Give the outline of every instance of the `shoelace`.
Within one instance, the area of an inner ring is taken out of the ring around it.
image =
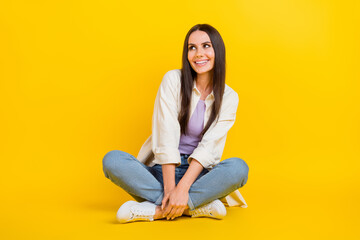
[[[211,216],[211,207],[209,203],[208,205],[195,209],[191,212],[191,214],[193,217],[202,216],[206,216],[210,214]]]
[[[130,219],[149,220],[148,219],[152,220],[153,216],[152,212],[148,210],[149,211],[142,209],[136,208],[137,206],[134,207],[131,207],[130,211],[132,215],[131,215]]]

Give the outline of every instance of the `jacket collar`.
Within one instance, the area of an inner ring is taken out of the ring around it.
[[[195,91],[200,97],[201,93],[200,92],[196,86],[196,82],[194,79],[193,86],[193,91]],[[214,94],[213,89],[212,92],[206,97],[209,98],[214,98]]]

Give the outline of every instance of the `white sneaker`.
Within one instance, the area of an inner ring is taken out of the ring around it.
[[[120,223],[124,223],[138,221],[144,220],[145,221],[153,221],[154,219],[156,205],[152,203],[147,201],[139,203],[135,201],[127,201],[121,206],[117,212],[116,217],[116,218]]]
[[[220,200],[217,199],[207,204],[190,211],[189,212],[192,218],[193,217],[209,217],[213,218],[220,219],[224,218],[226,215],[226,209],[224,205]]]

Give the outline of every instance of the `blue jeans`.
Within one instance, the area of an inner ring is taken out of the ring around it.
[[[133,156],[125,152],[117,150],[114,150],[107,153],[103,159],[103,169],[105,176],[132,196],[137,202],[150,201],[160,206],[163,198],[164,190],[163,184],[162,167],[157,164],[151,167],[145,165],[138,160]],[[249,169],[245,161],[239,158],[230,158],[220,162],[209,171],[204,168],[200,174],[189,189],[189,194],[188,207],[192,210],[202,205],[224,197],[246,184],[248,177],[248,173]],[[189,155],[181,154],[181,165],[175,168],[175,181],[177,185],[189,166],[187,160]]]

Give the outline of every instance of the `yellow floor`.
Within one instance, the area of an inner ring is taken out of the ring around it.
[[[108,199],[102,202],[67,205],[60,205],[35,201],[19,201],[3,207],[1,221],[1,239],[103,239],[107,238],[116,239],[124,236],[139,239],[156,239],[157,234],[161,240],[170,236],[180,239],[182,234],[193,239],[204,236],[210,239],[218,239],[222,237],[236,237],[250,239],[359,239],[360,235],[358,230],[359,222],[359,209],[353,207],[359,203],[359,199],[355,199],[343,201],[336,201],[333,190],[319,191],[315,189],[308,190],[308,195],[302,196],[294,190],[289,193],[289,198],[279,202],[276,198],[265,201],[266,196],[272,195],[270,191],[263,193],[263,199],[252,199],[251,196],[247,196],[250,205],[248,209],[234,208],[227,208],[228,214],[224,220],[215,220],[203,218],[192,219],[188,217],[182,217],[172,221],[161,220],[161,221],[124,224],[117,224],[115,220],[115,213],[122,201],[112,202]],[[309,203],[306,198],[313,198],[320,197]],[[292,201],[294,197],[298,197],[303,200]]]
[[[230,237],[241,239],[360,239],[360,234],[357,228],[360,224],[359,190],[358,185],[342,175],[341,180],[328,177],[323,181],[316,179],[311,183],[312,174],[308,171],[304,178],[299,178],[294,170],[293,174],[282,174],[281,170],[271,173],[265,171],[269,164],[258,166],[250,164],[249,182],[240,190],[250,207],[245,209],[237,207],[227,208],[228,213],[225,219],[219,220],[182,217],[172,221],[141,222],[126,224],[118,224],[115,220],[115,214],[119,206],[131,197],[104,177],[100,169],[89,167],[84,168],[89,173],[82,176],[94,176],[89,178],[89,185],[85,185],[85,179],[76,178],[75,170],[64,172],[66,177],[56,178],[40,184],[39,172],[32,170],[36,174],[27,182],[21,183],[15,180],[19,177],[8,172],[11,185],[4,185],[3,197],[1,207],[1,239],[119,239],[124,237],[139,239],[176,239],[185,238],[196,239],[203,236],[209,239],[216,239]],[[74,180],[73,184],[69,183]]]

